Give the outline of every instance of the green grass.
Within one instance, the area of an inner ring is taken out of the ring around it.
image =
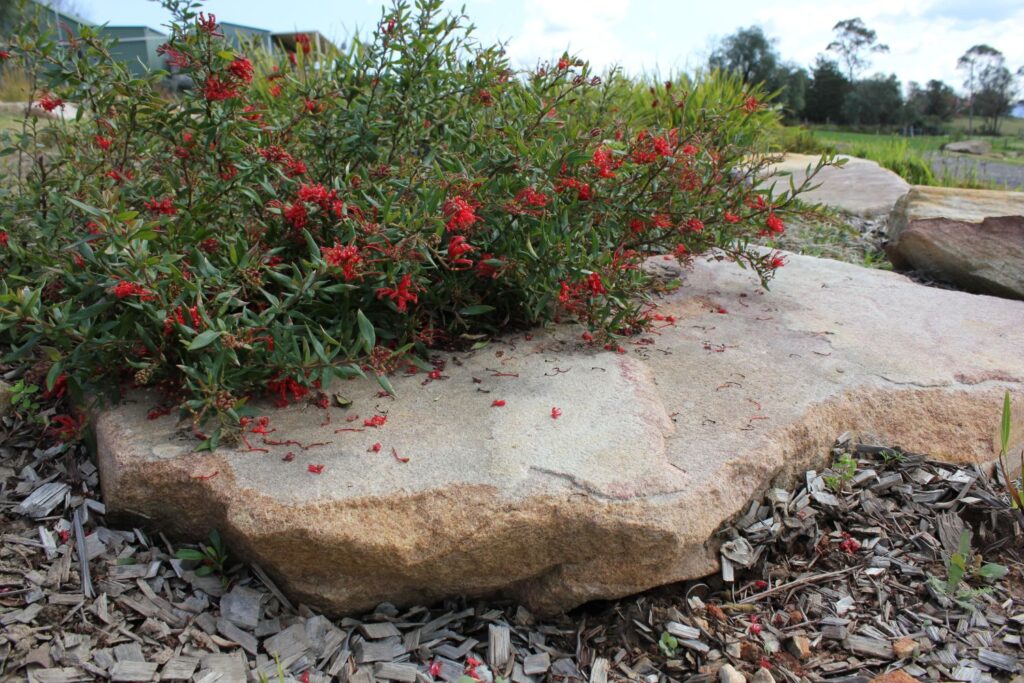
[[[840,152],[858,155],[853,150],[882,146],[903,146],[920,156],[929,152],[940,152],[943,144],[964,138],[962,134],[906,137],[894,134],[878,134],[819,129],[811,129],[814,138],[827,147],[831,147]],[[1005,135],[997,137],[974,136],[988,141],[992,146],[992,153],[987,155],[979,155],[977,159],[1019,164],[1024,164],[1024,137]],[[1024,135],[1024,123],[1019,120],[1008,120],[1003,130],[1021,130]],[[959,131],[959,119],[953,123],[954,130]]]

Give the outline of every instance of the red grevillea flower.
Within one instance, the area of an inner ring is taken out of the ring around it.
[[[85,424],[85,415],[80,415],[77,419],[65,414],[60,415],[56,415],[51,418],[51,426],[48,430],[51,436],[62,441],[70,441],[77,438]]]
[[[614,170],[621,165],[621,161],[616,162],[613,158],[611,150],[605,147],[600,147],[594,151],[591,162],[597,171],[598,176],[602,178],[616,178]]]
[[[475,247],[469,244],[464,236],[460,235],[456,235],[451,238],[448,249],[448,254],[454,266],[458,269],[467,269],[473,267],[473,261],[468,258],[463,258],[465,254],[475,251]]]
[[[304,204],[300,202],[292,204],[286,205],[282,211],[282,215],[287,223],[296,230],[301,230],[308,224],[308,212]]]
[[[201,11],[197,20],[197,26],[200,31],[212,36],[221,34],[216,32],[217,24],[215,15],[211,13],[208,17]]]
[[[590,273],[587,277],[585,283],[592,296],[602,295],[606,293],[606,290],[600,277],[597,273]]]
[[[10,58],[11,54],[9,51],[4,50],[0,50],[0,61],[4,61]]]
[[[387,420],[387,415],[375,415],[371,417],[364,420],[364,426],[378,428],[384,426]]]
[[[64,102],[61,98],[52,96],[51,94],[46,94],[39,99],[39,104],[45,111],[50,112],[59,107],[64,107]]]
[[[697,154],[698,150],[696,147],[691,144],[687,144],[681,150],[684,155],[689,156],[693,156]]]
[[[0,247],[6,248],[9,244],[9,234],[5,231],[0,231]]]
[[[237,79],[247,84],[252,82],[253,78],[254,69],[251,61],[244,57],[236,57],[228,67],[228,71]]]
[[[563,57],[558,60],[557,67],[560,70],[564,70],[568,68],[571,63],[567,57]]]
[[[169,313],[164,322],[164,335],[170,335],[173,331],[175,323],[186,326],[190,323],[186,321],[185,313],[187,313],[193,329],[196,331],[202,330],[202,319],[197,306],[190,307],[184,310],[179,306]]]
[[[723,216],[724,220],[728,223],[735,224],[741,222],[742,218],[739,216],[730,212],[731,211],[725,211]]]
[[[702,232],[705,226],[704,226],[703,222],[696,218],[692,218],[687,221],[686,225],[689,230],[693,232]]]
[[[781,234],[784,232],[784,224],[781,218],[771,212],[766,220],[766,226],[772,233]]]
[[[154,294],[141,285],[130,281],[121,280],[111,288],[112,293],[119,299],[124,299],[132,296],[136,296],[142,301],[149,301],[157,298]]]
[[[477,276],[483,278],[497,279],[500,274],[502,266],[491,263],[488,261],[501,260],[496,258],[494,254],[490,253],[485,253],[480,255],[480,260],[477,262],[475,270]]]
[[[775,253],[771,255],[769,263],[769,267],[773,270],[784,266],[786,262],[784,258],[781,254]]]
[[[132,180],[134,176],[132,171],[125,169],[112,169],[106,173],[107,177],[112,179],[117,182],[122,182],[126,180]]]
[[[307,470],[311,473],[319,475],[324,471],[325,466],[322,464],[312,464],[312,463],[308,465]]]
[[[479,216],[475,213],[475,205],[460,195],[446,201],[443,207],[443,212],[446,219],[447,217],[446,227],[449,231],[456,232],[464,231],[471,227],[480,220]]]
[[[157,214],[166,215],[173,215],[177,212],[174,206],[171,198],[166,198],[159,200],[154,198],[144,203],[145,207],[150,211]]]
[[[190,67],[190,60],[185,54],[167,44],[163,44],[157,47],[157,54],[165,57],[166,62],[169,67],[179,69]]]
[[[222,79],[214,74],[207,77],[204,88],[204,97],[209,101],[221,101],[234,98],[239,96],[239,92],[235,83]]]
[[[505,407],[506,405],[506,401],[501,399],[497,399],[492,401],[491,407]]]
[[[533,207],[544,207],[549,203],[550,199],[546,194],[538,191],[532,187],[526,187],[519,191],[515,197],[515,201],[523,205]]]
[[[760,104],[756,97],[751,96],[747,97],[744,103],[744,108],[748,113],[752,113],[759,108]]]
[[[321,247],[321,253],[326,263],[333,267],[340,268],[345,281],[350,281],[358,277],[356,270],[358,264],[362,261],[358,248],[354,245],[341,245],[336,242],[333,247]]]
[[[411,276],[405,273],[395,288],[390,288],[386,287],[377,289],[377,299],[389,298],[394,302],[399,312],[406,312],[408,303],[418,303],[418,295],[412,291],[413,286]]]
[[[657,214],[652,217],[651,225],[656,228],[667,228],[671,226],[672,222],[670,215],[665,214]]]
[[[556,407],[552,407],[551,410],[551,415],[552,419],[557,419],[562,415],[562,411],[558,408]]]
[[[101,150],[106,151],[110,149],[112,143],[111,139],[105,137],[101,135],[97,134],[94,138],[96,144]]]
[[[311,43],[309,36],[303,33],[295,36],[295,40],[297,45],[301,50],[305,54],[309,54],[312,48]]]

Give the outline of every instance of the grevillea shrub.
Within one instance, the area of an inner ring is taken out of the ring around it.
[[[771,160],[757,153],[758,131],[776,122],[761,93],[726,80],[699,85],[683,80],[646,89],[620,76],[603,82],[580,60],[567,56],[525,72],[512,71],[500,48],[478,45],[462,17],[442,13],[440,0],[395,5],[368,41],[353,43],[341,56],[324,56],[300,39],[297,54],[277,57],[232,48],[215,21],[187,0],[167,0],[176,18],[162,55],[195,86],[179,97],[165,93],[166,73],[137,78],[109,57],[104,43],[87,31],[66,46],[25,31],[4,51],[41,79],[35,96],[49,109],[76,102],[79,119],[50,125],[29,121],[6,142],[2,202],[0,334],[12,360],[32,366],[45,381],[81,396],[139,385],[155,386],[215,443],[236,431],[247,400],[268,393],[280,402],[327,399],[320,391],[334,378],[373,372],[388,389],[388,374],[427,359],[430,349],[465,347],[503,329],[560,320],[577,322],[600,345],[646,328],[651,313],[643,295],[652,286],[640,263],[653,252],[686,260],[713,249],[769,280],[781,259],[747,246],[761,235],[783,231],[785,214],[796,210],[791,191],[773,197],[750,182]]]

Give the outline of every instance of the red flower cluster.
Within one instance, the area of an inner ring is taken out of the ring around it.
[[[4,50],[0,50],[0,61],[4,61],[10,58],[11,53],[8,51]]]
[[[303,33],[295,36],[295,40],[298,48],[305,54],[309,54],[311,52],[312,48],[311,42],[309,36]]]
[[[216,31],[217,27],[216,18],[214,14],[211,14],[207,17],[204,12],[200,12],[197,21],[197,26],[199,30],[211,36],[221,36],[221,34]]]
[[[9,234],[5,231],[0,230],[0,247],[4,248],[8,247],[9,241]]]
[[[211,75],[207,77],[204,88],[204,96],[209,101],[221,101],[231,99],[238,97],[240,93],[237,84],[231,80],[227,79],[222,80],[219,76]]]
[[[472,252],[476,249],[467,242],[465,237],[461,235],[456,235],[451,238],[448,249],[448,254],[454,266],[458,269],[463,270],[473,267],[473,261],[468,258],[464,258],[465,254]]]
[[[342,275],[345,281],[350,281],[359,277],[356,269],[362,259],[359,253],[359,249],[354,245],[341,245],[336,242],[333,247],[321,247],[321,253],[326,263],[333,267],[342,268]]]
[[[163,44],[158,46],[156,51],[159,56],[164,56],[168,66],[173,69],[182,69],[190,67],[191,63],[189,58],[181,52],[168,44]]]
[[[132,296],[136,296],[142,301],[149,301],[155,299],[157,296],[141,285],[129,281],[121,280],[111,289],[112,293],[119,299],[124,299]]]
[[[389,298],[394,302],[399,312],[405,313],[409,303],[418,303],[418,295],[412,291],[413,286],[410,274],[404,274],[396,288],[379,288],[376,293],[378,299]]]
[[[446,201],[443,207],[444,216],[447,220],[446,227],[450,232],[461,232],[467,230],[479,221],[480,217],[476,213],[476,206],[474,203],[462,196],[457,196]]]
[[[620,167],[623,163],[621,159],[619,160],[614,159],[611,150],[602,146],[595,150],[591,159],[591,163],[597,171],[597,175],[602,178],[616,178],[614,170]]]
[[[305,396],[309,393],[309,388],[300,384],[294,379],[289,377],[267,381],[267,390],[272,394],[276,394],[275,406],[282,407],[289,405],[289,394],[291,394],[291,400],[297,401]]]
[[[64,102],[61,98],[53,96],[49,93],[42,96],[39,100],[39,104],[45,111],[50,112],[59,107],[64,107]]]
[[[252,62],[248,59],[244,57],[236,57],[228,67],[228,71],[237,79],[247,84],[252,83],[254,72]]]
[[[501,259],[497,259],[493,253],[485,253],[480,255],[480,260],[477,262],[475,271],[478,277],[484,278],[497,279],[501,273],[501,269],[504,267],[504,263],[497,265],[487,261],[504,261]]]
[[[110,149],[112,142],[110,139],[98,134],[94,138],[95,143],[101,150],[106,151]]]
[[[560,194],[569,190],[576,190],[578,201],[587,201],[593,198],[592,192],[589,184],[572,178],[561,178],[556,185],[555,190]]]
[[[198,332],[202,329],[202,319],[196,305],[183,310],[181,306],[177,306],[165,319],[164,324],[164,332],[165,336],[169,336],[173,331],[175,323],[184,326],[188,326],[190,322],[192,329]],[[187,312],[189,318],[184,317]]]
[[[704,223],[699,219],[694,217],[689,219],[686,224],[687,229],[692,232],[700,232],[704,230]]]
[[[173,215],[177,213],[176,209],[173,205],[173,200],[169,198],[158,199],[154,198],[144,203],[147,210],[160,215]]]
[[[760,104],[756,97],[751,96],[747,97],[744,103],[744,110],[749,113],[753,113],[759,108]]]
[[[766,220],[767,229],[774,234],[782,234],[784,231],[784,224],[781,218],[780,218],[773,212],[769,214]]]

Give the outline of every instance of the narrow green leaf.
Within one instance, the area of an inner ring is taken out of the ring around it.
[[[376,344],[376,336],[374,327],[372,323],[364,314],[361,310],[357,310],[357,318],[360,335],[360,338],[363,343],[364,348],[367,353],[371,353]]]
[[[188,347],[189,352],[201,349],[207,346],[221,336],[221,332],[218,330],[206,330],[195,337]]]

